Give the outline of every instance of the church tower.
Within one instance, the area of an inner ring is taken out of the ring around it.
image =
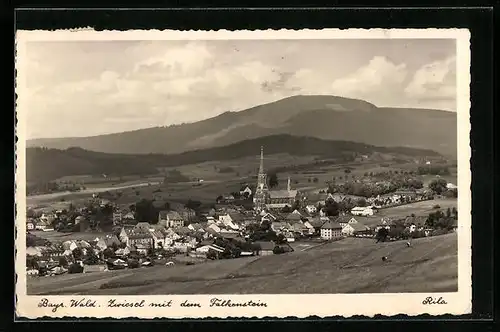
[[[265,208],[268,190],[267,183],[266,174],[264,171],[264,164],[263,147],[261,147],[260,159],[260,163],[257,182],[257,185],[253,200],[255,210],[260,212]]]
[[[287,189],[288,192],[292,191],[291,190],[291,181],[290,176],[288,176]]]

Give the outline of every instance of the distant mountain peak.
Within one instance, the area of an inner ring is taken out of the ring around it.
[[[402,146],[429,149],[435,148],[445,154],[456,155],[456,113],[444,111],[434,111],[424,112],[416,109],[378,107],[364,100],[328,95],[296,95],[240,111],[228,111],[211,118],[195,122],[164,127],[157,127],[91,137],[29,140],[26,146],[43,146],[61,149],[76,146],[89,150],[113,153],[179,153],[191,150],[223,146],[249,139],[278,134],[288,134],[296,136],[307,136],[330,140],[342,140],[382,146]]]

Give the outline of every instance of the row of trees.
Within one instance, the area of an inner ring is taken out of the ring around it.
[[[423,188],[423,183],[421,180],[414,177],[404,176],[395,176],[391,179],[382,183],[378,183],[355,181],[348,181],[344,183],[338,184],[334,182],[330,182],[327,191],[329,193],[339,193],[349,195],[367,197],[374,197],[374,196],[387,194],[395,191],[399,189],[419,189]]]
[[[171,210],[170,203],[164,201],[161,205],[156,204],[154,199],[141,199],[141,200],[129,206],[129,209],[135,213],[136,220],[150,223],[155,224],[158,222],[159,212],[163,210]],[[193,209],[197,214],[202,205],[200,201],[188,199],[184,206],[189,209]]]
[[[429,165],[428,166],[424,166],[418,167],[417,172],[420,175],[450,175],[450,171],[447,165]]]

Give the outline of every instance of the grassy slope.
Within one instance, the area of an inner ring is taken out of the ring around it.
[[[455,233],[442,236],[414,240],[412,248],[407,248],[403,241],[377,244],[372,239],[347,239],[315,248],[307,251],[297,251],[291,254],[210,262],[193,266],[179,266],[168,268],[164,266],[128,271],[100,272],[78,276],[67,275],[51,278],[31,279],[28,283],[28,294],[90,294],[101,295],[112,294],[116,295],[183,294],[235,294],[306,293],[368,293],[391,292],[449,292],[457,290],[457,238]],[[110,289],[98,289],[101,285],[113,281],[129,287]],[[384,263],[380,258],[386,254],[391,260]]]

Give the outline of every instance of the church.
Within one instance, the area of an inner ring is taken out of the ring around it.
[[[257,178],[257,185],[253,200],[254,208],[258,213],[264,210],[279,210],[287,206],[292,207],[295,202],[298,198],[298,191],[291,189],[290,177],[288,177],[287,190],[269,190],[267,183],[267,175],[264,171],[264,160],[263,147],[261,147],[260,162],[259,170]]]

